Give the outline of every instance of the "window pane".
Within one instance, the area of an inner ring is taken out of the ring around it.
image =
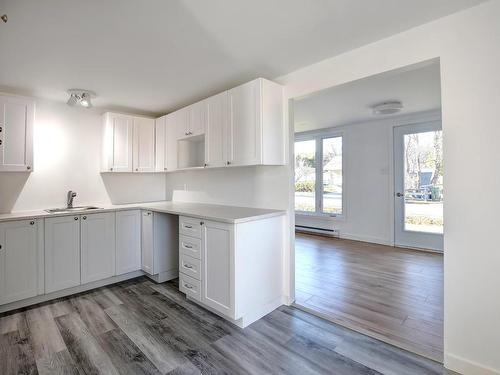
[[[316,143],[315,140],[310,140],[306,141],[295,142],[295,210],[300,211],[315,212],[315,189],[316,183],[315,160]]]
[[[327,138],[323,139],[323,211],[324,213],[335,214],[342,214],[342,192],[343,182],[342,159],[342,137],[336,137],[334,138]]]
[[[443,170],[442,147],[442,131],[432,131],[422,133],[408,134],[404,136],[405,153],[404,196],[405,230],[432,233],[443,233]]]

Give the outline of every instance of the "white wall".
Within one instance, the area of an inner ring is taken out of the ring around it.
[[[296,225],[312,226],[318,228],[337,229],[342,238],[392,245],[394,244],[394,206],[393,147],[393,128],[397,126],[435,120],[440,118],[440,110],[396,117],[350,125],[318,130],[319,133],[341,132],[343,136],[343,145],[344,169],[343,173],[345,202],[344,218],[330,218],[299,214],[295,214]]]
[[[71,189],[78,193],[74,204],[95,204],[126,203],[144,201],[161,200],[165,199],[165,175],[142,174],[100,174],[100,152],[102,125],[101,116],[102,110],[94,109],[89,110],[76,107],[70,107],[63,103],[36,99],[36,111],[34,129],[34,173],[0,173],[0,213],[22,210],[40,209],[64,206],[66,202],[66,192]]]
[[[500,276],[500,246],[496,236],[499,224],[500,200],[495,199],[495,192],[500,191],[500,180],[499,176],[500,154],[498,143],[500,132],[498,108],[500,108],[500,1],[495,0],[402,33],[304,68],[278,79],[285,86],[286,96],[292,98],[308,94],[318,90],[434,58],[440,58],[441,68],[442,105],[446,200],[444,208],[445,223],[444,253],[445,281],[444,346],[446,367],[467,374],[485,374],[500,373],[500,300],[499,296]],[[465,178],[473,183],[464,183]],[[293,175],[290,169],[290,182]]]

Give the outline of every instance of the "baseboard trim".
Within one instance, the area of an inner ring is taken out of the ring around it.
[[[33,297],[19,301],[13,302],[0,306],[0,314],[6,312],[49,301],[55,299],[91,290],[97,288],[113,284],[145,275],[144,271],[135,271],[129,273],[100,280],[86,284],[54,292]]]
[[[491,368],[472,361],[468,360],[456,355],[448,353],[444,353],[444,365],[446,369],[451,370],[457,372],[461,374],[472,375],[500,375],[500,370]]]
[[[165,271],[155,275],[145,274],[146,276],[157,283],[162,283],[173,279],[178,278],[179,273],[178,269],[172,269],[174,270]]]
[[[355,234],[344,233],[340,232],[340,238],[343,239],[365,242],[383,245],[390,246],[395,246],[392,242],[385,239],[373,237],[354,235]]]

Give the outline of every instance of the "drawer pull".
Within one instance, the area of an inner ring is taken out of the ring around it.
[[[190,245],[184,244],[184,247],[188,249],[192,249],[193,247]]]
[[[193,269],[193,266],[192,266],[188,264],[184,264],[183,266],[188,269]]]
[[[190,225],[185,225],[185,228],[192,229],[192,226]]]
[[[184,286],[188,289],[193,289],[193,287],[189,284],[184,283]]]

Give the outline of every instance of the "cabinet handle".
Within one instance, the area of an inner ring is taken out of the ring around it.
[[[2,140],[0,138],[0,145],[2,145]]]
[[[184,244],[184,247],[188,249],[192,249],[193,247],[190,245],[188,245]]]
[[[85,216],[83,216],[82,219],[85,220],[88,218]]]
[[[140,169],[136,168],[135,171],[138,171]]]
[[[113,168],[110,168],[110,171],[113,171]]]
[[[191,285],[184,283],[184,286],[188,289],[193,289],[193,287]]]
[[[77,221],[78,219],[78,217],[74,217],[74,220]]]
[[[190,225],[185,225],[185,228],[190,229],[192,229],[192,226]]]
[[[184,264],[184,267],[188,269],[192,269],[194,267],[188,264]]]
[[[209,165],[206,163],[205,162],[204,167],[207,167]]]
[[[36,223],[34,221],[30,221],[30,225],[34,225]]]
[[[3,128],[0,126],[0,133],[1,133]]]
[[[2,245],[0,245],[0,251],[2,249]]]
[[[200,225],[204,225],[204,222],[202,221],[201,220]]]
[[[31,166],[27,166],[27,170],[30,170],[31,168]]]
[[[226,164],[229,165],[232,163],[229,161],[227,161]]]

